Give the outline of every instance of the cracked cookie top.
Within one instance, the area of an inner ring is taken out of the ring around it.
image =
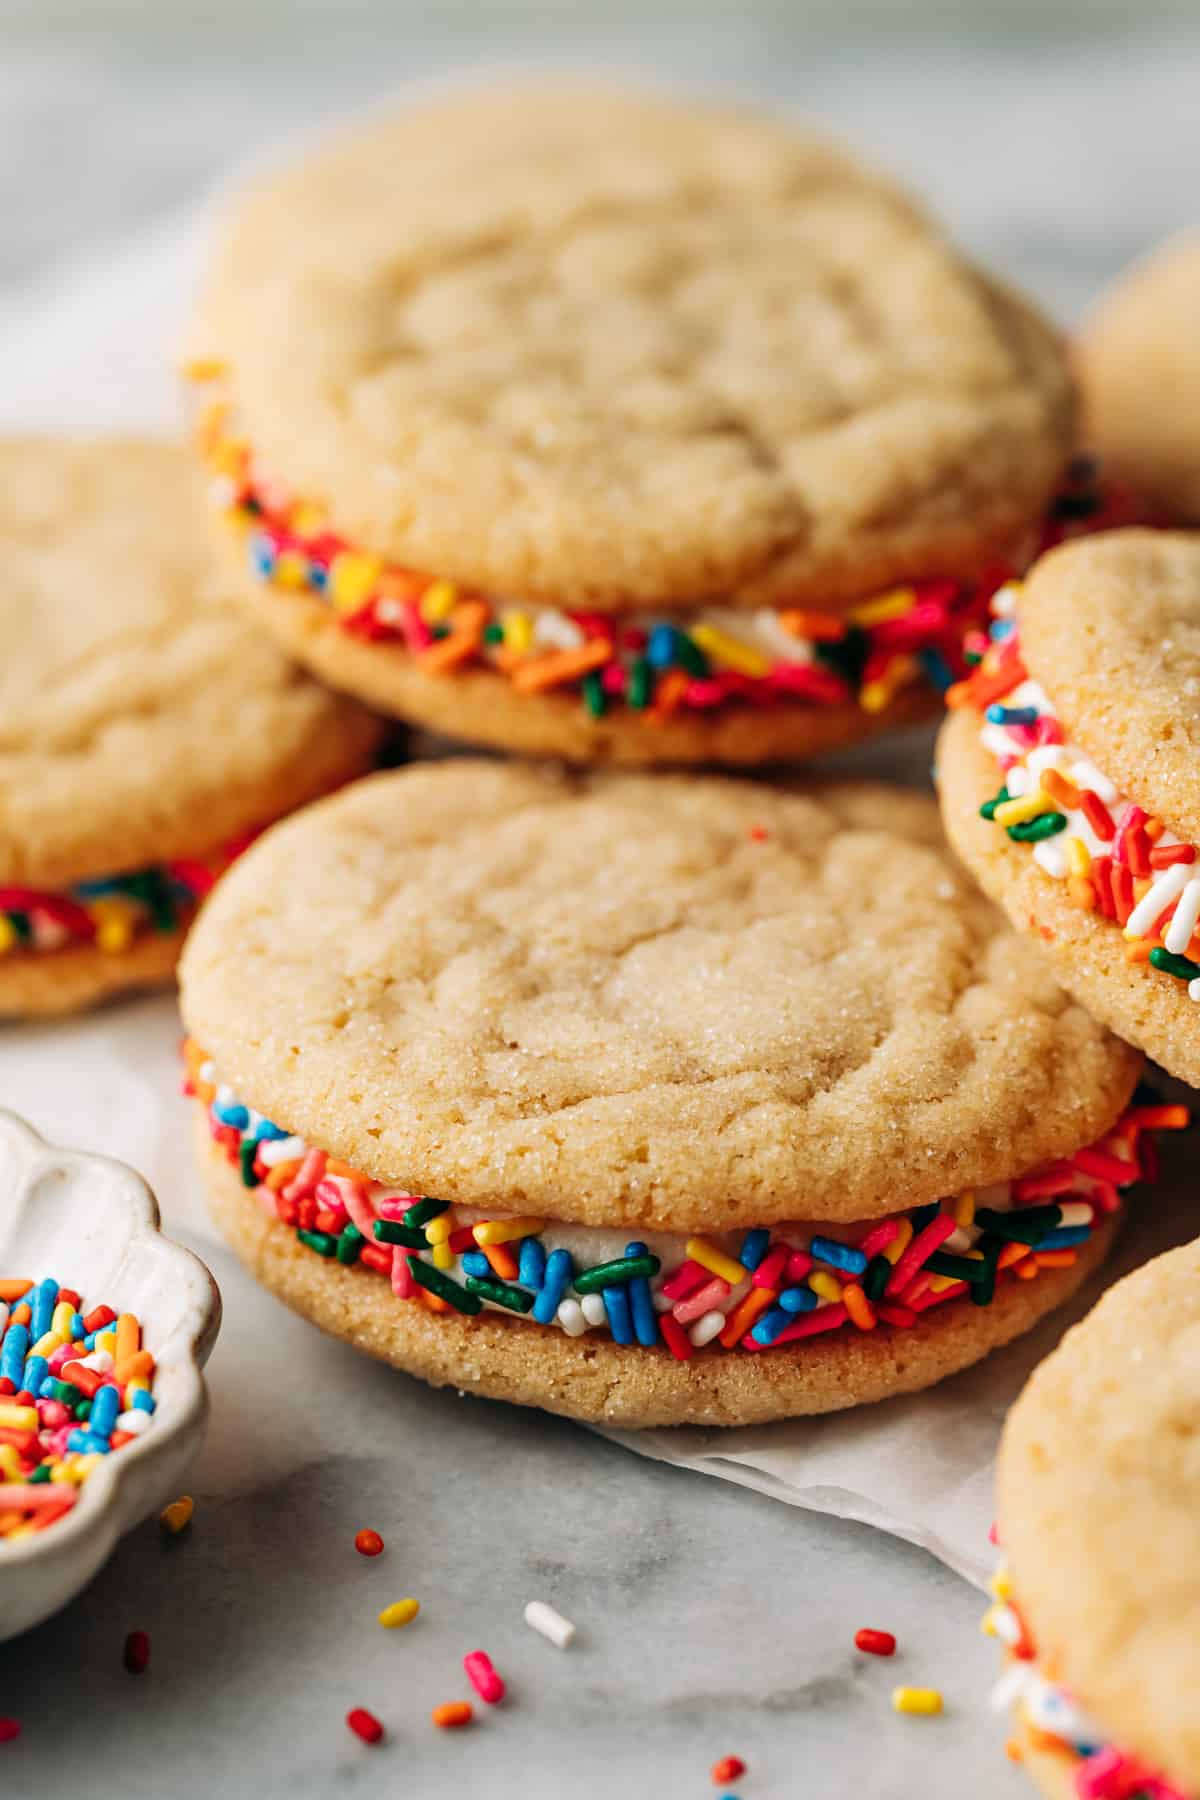
[[[949,859],[931,799],[875,785],[841,784],[794,790],[709,778],[569,776],[557,771],[464,760],[372,777],[267,833],[223,879],[193,933],[181,967],[186,1024],[248,1105],[377,1179],[449,1201],[579,1222],[679,1229],[769,1224],[782,1219],[860,1220],[1013,1176],[1092,1141],[1113,1123],[1131,1091],[1139,1060],[1053,985],[1038,950],[1016,937]]]
[[[613,610],[659,605],[848,602],[898,580],[973,575],[1035,521],[1069,452],[1073,407],[1057,336],[1031,308],[968,265],[908,196],[819,136],[737,111],[557,81],[462,91],[355,128],[247,192],[227,222],[192,341],[198,357],[225,367],[240,429],[277,482],[326,508],[333,529],[374,554],[507,597]]]
[[[359,706],[328,693],[264,640],[220,584],[207,551],[189,459],[175,447],[150,441],[13,439],[0,444],[0,881],[60,886],[88,876],[191,855],[226,842],[332,785],[367,760],[378,728]]]

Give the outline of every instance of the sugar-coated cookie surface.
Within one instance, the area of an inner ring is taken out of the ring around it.
[[[717,594],[738,605],[854,599],[905,578],[970,576],[1035,521],[1070,450],[1073,407],[1057,336],[1032,309],[966,264],[908,197],[819,136],[728,109],[558,81],[461,91],[355,128],[259,183],[232,212],[192,340],[197,353],[227,365],[241,428],[276,479],[326,507],[339,532],[377,555],[503,595],[572,606],[688,605]]]
[[[1115,1286],[1036,1371],[1007,1422],[999,1465],[1000,1524],[1014,1587],[1040,1658],[1120,1749],[1188,1795],[1200,1792],[1200,1718],[1194,1698],[1200,1607],[1200,1246],[1193,1244],[1158,1258]]]
[[[712,778],[572,777],[553,771],[464,760],[371,778],[266,835],[224,879],[193,934],[182,965],[186,1024],[236,1092],[263,1114],[374,1177],[448,1200],[595,1224],[677,1228],[766,1224],[791,1217],[861,1220],[1015,1175],[1094,1140],[1112,1125],[1132,1090],[1139,1059],[1055,987],[1038,952],[1012,936],[947,857],[930,800],[877,786],[841,783],[802,793]]]
[[[60,889],[80,879],[201,854],[326,790],[369,761],[379,728],[359,706],[323,691],[248,623],[210,561],[190,460],[173,446],[135,439],[70,443],[26,438],[0,443],[0,882]],[[23,976],[0,961],[0,1000]]]
[[[833,1411],[925,1388],[1012,1340],[1065,1300],[1094,1271],[1112,1245],[1114,1222],[1106,1221],[1071,1267],[1044,1270],[1034,1282],[1005,1283],[990,1307],[952,1306],[928,1314],[914,1329],[820,1336],[765,1355],[700,1354],[683,1363],[663,1347],[624,1346],[594,1334],[579,1338],[493,1311],[466,1318],[396,1301],[384,1282],[310,1253],[285,1226],[268,1215],[216,1149],[200,1113],[197,1122],[200,1162],[214,1219],[243,1262],[260,1281],[302,1316],[354,1347],[432,1383],[613,1426],[641,1429],[678,1424],[733,1426]]]
[[[1086,438],[1169,519],[1200,524],[1200,337],[1195,326],[1200,313],[1200,232],[1189,232],[1174,238],[1114,284],[1084,326],[1077,356],[1085,409]]]

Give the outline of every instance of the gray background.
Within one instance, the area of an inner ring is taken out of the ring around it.
[[[978,1632],[979,1597],[919,1553],[855,1528],[637,1459],[563,1422],[427,1391],[360,1363],[275,1308],[266,1314],[229,1258],[206,1250],[226,1293],[227,1325],[213,1364],[214,1431],[193,1483],[199,1506],[190,1541],[161,1545],[152,1524],[133,1536],[84,1600],[0,1656],[0,1710],[23,1719],[24,1738],[0,1750],[0,1785],[17,1800],[47,1791],[104,1791],[142,1798],[405,1793],[422,1796],[703,1796],[714,1757],[736,1750],[752,1767],[735,1791],[746,1800],[983,1796],[1011,1800],[1030,1790],[1000,1755],[1003,1730],[983,1706],[995,1656]],[[27,2],[0,8],[0,299],[60,282],[128,234],[164,224],[265,143],[425,75],[505,61],[634,68],[660,79],[750,91],[822,117],[911,176],[973,247],[1071,319],[1122,263],[1195,214],[1200,142],[1200,20],[1193,5],[915,5],[572,6],[143,4]],[[427,1725],[428,1707],[463,1690],[458,1659],[481,1642],[513,1682],[512,1705],[457,1740]],[[523,1628],[519,1610],[535,1594],[551,1599],[581,1624],[581,1642],[563,1657]],[[949,1711],[938,1721],[894,1718],[887,1697],[898,1679],[943,1686]],[[866,1623],[894,1628],[906,1652],[894,1667],[853,1657],[851,1635]],[[373,1706],[393,1732],[389,1746],[368,1753],[340,1723],[354,1703]],[[134,1624],[152,1632],[153,1670],[136,1688],[120,1666],[120,1641]],[[386,1637],[372,1622],[379,1605],[408,1592],[425,1602],[419,1625]],[[358,1559],[349,1540],[367,1522],[389,1539],[382,1563]]]

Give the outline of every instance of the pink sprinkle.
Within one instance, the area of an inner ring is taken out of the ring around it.
[[[790,1245],[781,1243],[768,1250],[751,1277],[752,1285],[758,1288],[778,1289],[781,1283],[781,1278],[792,1253]]]
[[[673,1315],[680,1324],[686,1324],[701,1317],[705,1312],[718,1308],[731,1292],[730,1284],[720,1277],[714,1277],[700,1291],[673,1307]]]
[[[803,1281],[815,1266],[813,1257],[804,1251],[797,1250],[792,1252],[789,1258],[786,1271],[786,1280],[789,1285],[795,1285]]]
[[[748,1351],[758,1351],[771,1348],[837,1328],[846,1322],[849,1314],[844,1304],[838,1303],[824,1306],[787,1327],[768,1346],[760,1343],[749,1334],[742,1341],[741,1348]]]
[[[293,1179],[282,1189],[282,1197],[285,1202],[296,1202],[309,1196],[323,1176],[326,1162],[326,1154],[318,1149],[308,1149]]]
[[[710,1280],[711,1272],[702,1265],[688,1258],[662,1285],[661,1290],[665,1297],[673,1301],[684,1299]]]
[[[408,1195],[390,1195],[380,1198],[376,1203],[376,1211],[380,1218],[396,1222],[403,1222],[404,1215],[420,1197]]]
[[[869,1260],[880,1253],[893,1241],[899,1232],[899,1222],[894,1219],[881,1221],[857,1246]]]
[[[887,1296],[895,1296],[904,1290],[927,1259],[957,1228],[956,1220],[951,1213],[942,1212],[937,1215],[912,1241],[897,1262],[885,1290]]]
[[[411,1299],[417,1294],[418,1285],[412,1275],[410,1265],[410,1252],[400,1246],[394,1246],[391,1274],[391,1284],[393,1293],[400,1299]]]
[[[488,1655],[483,1650],[475,1650],[464,1656],[464,1669],[475,1690],[486,1703],[492,1705],[497,1704],[505,1697],[506,1685],[494,1668]]]

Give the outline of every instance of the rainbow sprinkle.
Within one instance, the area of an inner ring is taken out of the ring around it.
[[[386,1188],[260,1116],[223,1084],[201,1048],[188,1042],[186,1090],[204,1105],[212,1138],[262,1205],[316,1255],[386,1277],[396,1299],[468,1316],[492,1309],[576,1336],[600,1329],[621,1345],[665,1349],[682,1362],[704,1348],[758,1352],[838,1329],[908,1328],[935,1306],[960,1299],[986,1307],[1002,1281],[1035,1279],[1043,1269],[1070,1267],[1100,1221],[1120,1207],[1120,1190],[1157,1174],[1148,1127],[1187,1124],[1186,1109],[1132,1106],[1098,1144],[1016,1180],[858,1225],[762,1227],[712,1238],[656,1233],[627,1242],[620,1230],[601,1231],[527,1217],[504,1217]],[[576,1255],[586,1243],[590,1262]]]
[[[1008,1667],[992,1692],[992,1706],[999,1713],[1014,1711],[1031,1746],[1073,1759],[1073,1785],[1079,1800],[1189,1800],[1183,1793],[1163,1777],[1150,1772],[1137,1759],[1107,1742],[1103,1731],[1062,1685],[1049,1679],[1037,1666],[1037,1652],[1020,1608],[1013,1594],[1009,1572],[1002,1566],[990,1585],[995,1600],[983,1619],[983,1630],[1003,1643]],[[1020,1757],[1019,1742],[1010,1753]]]
[[[93,878],[59,891],[0,883],[0,956],[48,952],[86,943],[107,954],[121,954],[148,932],[172,933],[185,924],[222,872],[251,840],[247,835],[215,855],[201,859],[178,859],[129,873]]]
[[[363,640],[406,652],[422,672],[444,676],[483,666],[506,677],[520,694],[573,691],[594,719],[622,706],[660,723],[680,712],[708,713],[731,705],[853,707],[881,714],[900,691],[924,679],[940,695],[968,672],[965,639],[985,621],[988,598],[1015,570],[1006,566],[984,571],[974,583],[932,579],[878,594],[840,614],[787,606],[750,611],[716,605],[676,615],[569,611],[497,601],[436,575],[389,565],[336,533],[321,505],[293,497],[275,477],[261,469],[218,385],[218,394],[202,409],[198,430],[201,452],[213,476],[213,503],[243,543],[252,578],[332,608],[342,628]],[[1074,464],[1021,565],[1066,536],[1109,526],[1126,511],[1125,496],[1097,493],[1095,464],[1084,458]],[[191,371],[193,380],[220,383],[224,371],[209,363]]]
[[[996,760],[1002,780],[997,793],[980,808],[981,816],[1006,831],[1011,841],[1029,845],[1032,858],[1047,877],[1063,884],[1076,907],[1110,921],[1123,935],[1125,959],[1184,983],[1190,999],[1200,1002],[1200,869],[1197,846],[1180,840],[1162,821],[1128,799],[1092,761],[1067,741],[1064,729],[1041,685],[1030,679],[1022,661],[1016,617],[1020,589],[1012,583],[993,597],[993,622],[985,654],[974,674],[946,696],[951,705],[970,704],[982,713],[981,743]]]
[[[80,1487],[108,1455],[133,1442],[152,1425],[155,1409],[152,1387],[155,1359],[143,1346],[139,1319],[103,1303],[84,1312],[80,1293],[49,1277],[42,1280],[0,1280],[0,1545],[40,1532],[74,1508]]]

